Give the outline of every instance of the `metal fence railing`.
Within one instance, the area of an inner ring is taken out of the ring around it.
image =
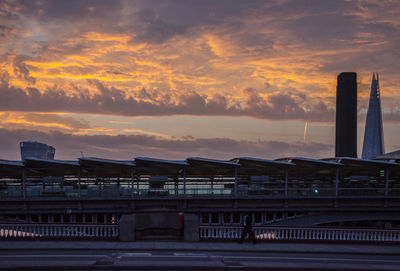
[[[385,242],[400,242],[400,230],[365,229],[332,228],[280,227],[252,227],[257,240],[301,240],[308,241],[312,240],[331,241],[362,241]],[[200,226],[200,240],[238,240],[242,234],[243,227],[233,226]]]
[[[19,238],[27,239],[32,238],[70,238],[77,239],[81,238],[86,239],[107,239],[118,238],[119,231],[118,229],[118,225],[108,225],[74,224],[38,224],[34,223],[28,224],[0,224],[0,239]]]

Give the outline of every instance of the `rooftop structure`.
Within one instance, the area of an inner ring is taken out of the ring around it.
[[[367,114],[365,130],[363,147],[362,154],[362,158],[369,159],[385,154],[384,142],[383,127],[382,118],[380,97],[379,78],[378,72],[375,79],[375,72],[373,74],[370,97],[369,106]]]

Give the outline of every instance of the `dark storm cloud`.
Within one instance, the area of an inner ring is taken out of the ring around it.
[[[332,146],[318,143],[288,143],[276,141],[254,141],[236,140],[223,138],[196,139],[191,137],[175,139],[161,139],[153,136],[141,135],[76,135],[66,134],[59,132],[51,132],[47,133],[28,130],[8,130],[0,128],[0,148],[2,152],[0,159],[19,159],[18,142],[28,140],[34,140],[47,143],[56,147],[56,158],[61,159],[75,159],[80,156],[81,151],[87,156],[95,156],[114,159],[129,159],[140,156],[148,156],[171,159],[184,159],[190,156],[199,156],[222,159],[228,159],[240,156],[251,156],[272,159],[287,156],[297,156],[320,157],[329,156],[332,151]]]
[[[19,0],[7,4],[18,12],[9,13],[15,17],[26,16],[36,19],[44,23],[62,24],[64,30],[68,27],[79,27],[79,31],[93,31],[100,30],[104,32],[130,32],[134,34],[136,40],[152,43],[161,43],[176,35],[185,34],[192,28],[226,23],[225,18],[231,18],[240,17],[252,11],[263,7],[265,1],[252,1],[248,2],[233,0],[209,1],[168,1],[154,0],[123,1],[83,0],[57,1],[45,0],[41,1]]]
[[[229,0],[213,1],[209,0],[201,1],[180,1],[176,0],[168,1],[153,0],[147,1],[136,1],[136,10],[133,14],[132,19],[128,24],[140,29],[138,39],[143,41],[161,43],[176,35],[188,33],[190,29],[202,26],[210,26],[227,23],[226,19],[229,18],[241,17],[247,14],[251,11],[263,7],[265,1],[245,1]],[[231,19],[230,25],[234,24]]]
[[[19,0],[8,3],[10,6],[17,8],[19,13],[28,16],[37,18],[42,21],[48,22],[52,20],[57,21],[69,21],[73,22],[96,18],[96,22],[107,21],[104,19],[116,18],[121,17],[120,13],[122,10],[122,1],[94,0],[70,0],[66,1],[38,0]],[[113,21],[109,21],[106,23],[113,23]]]
[[[300,107],[293,97],[286,94],[280,94],[272,95],[266,100],[254,89],[245,89],[245,107],[236,104],[229,106],[225,97],[218,95],[211,97],[192,91],[178,96],[178,103],[170,103],[166,97],[163,101],[146,101],[131,97],[126,99],[125,92],[114,87],[107,87],[97,80],[90,81],[100,92],[91,96],[86,91],[80,91],[79,94],[69,95],[62,89],[58,89],[42,92],[35,88],[27,88],[26,91],[13,86],[9,86],[7,74],[4,72],[0,86],[0,110],[5,111],[46,112],[65,112],[107,114],[130,116],[160,116],[185,114],[190,115],[248,116],[263,119],[277,120],[282,119],[297,119],[315,121],[331,121],[333,116],[333,110],[328,108],[321,102],[307,111]],[[151,95],[144,89],[138,93],[140,97]]]

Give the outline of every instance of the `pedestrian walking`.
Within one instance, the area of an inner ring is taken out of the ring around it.
[[[247,234],[249,234],[249,240],[253,241],[254,245],[256,242],[256,240],[255,235],[252,229],[252,217],[250,213],[249,213],[245,216],[244,221],[244,227],[240,241],[240,243],[244,243],[243,242]]]

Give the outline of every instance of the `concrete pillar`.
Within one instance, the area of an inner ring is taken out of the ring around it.
[[[78,197],[81,197],[81,169],[79,166],[78,171]]]
[[[285,178],[284,182],[285,186],[284,190],[285,188],[284,193],[285,197],[289,196],[288,195],[288,170],[289,169],[285,168]]]
[[[136,176],[137,184],[137,195],[140,195],[140,188],[139,183],[140,179],[140,175],[139,174]]]
[[[387,196],[389,195],[389,168],[386,168],[385,171],[385,188],[384,195]]]
[[[234,172],[235,183],[234,186],[234,196],[237,197],[238,195],[238,181],[237,172],[237,168],[235,165]]]
[[[184,216],[184,241],[193,242],[199,241],[200,227],[200,218],[198,214],[189,214],[185,213]]]
[[[184,195],[186,195],[186,167],[184,167],[183,172],[183,179],[184,191]]]
[[[22,195],[25,200],[26,197],[26,175],[25,166],[22,170]]]
[[[130,179],[131,183],[131,191],[130,193],[132,198],[134,195],[134,181],[135,169],[136,168],[132,167],[131,172],[131,181]]]
[[[335,184],[335,196],[338,197],[339,185],[339,168],[336,168]]]
[[[122,241],[135,241],[135,214],[125,214],[121,216],[119,223],[119,240]]]

